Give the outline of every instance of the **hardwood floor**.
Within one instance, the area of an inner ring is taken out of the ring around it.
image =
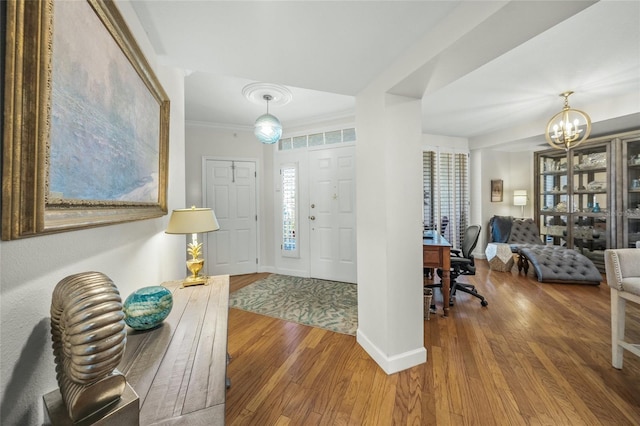
[[[625,352],[623,371],[611,367],[609,289],[605,282],[599,286],[541,284],[534,279],[530,269],[528,278],[518,274],[516,266],[510,273],[490,271],[485,261],[478,261],[477,276],[467,277],[490,302],[487,308],[480,307],[479,300],[460,293],[449,317],[432,314],[424,329],[424,340],[428,358],[426,363],[392,375],[386,375],[352,337],[230,308],[228,349],[232,359],[227,372],[233,383],[227,393],[226,425],[509,425],[640,425],[640,358]],[[640,308],[627,304],[627,335],[640,342]],[[237,289],[269,274],[231,277],[231,292]]]

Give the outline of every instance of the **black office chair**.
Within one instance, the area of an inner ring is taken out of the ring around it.
[[[480,225],[471,225],[465,229],[462,244],[462,250],[451,249],[451,258],[450,281],[451,287],[449,305],[453,305],[452,300],[458,290],[469,294],[480,299],[482,306],[487,306],[488,303],[483,296],[478,293],[475,287],[471,284],[457,282],[457,278],[462,275],[475,275],[475,267],[474,258],[472,253],[477,244],[481,229]],[[425,285],[426,288],[441,287],[441,283],[431,285]],[[442,269],[437,269],[438,276],[442,279]]]

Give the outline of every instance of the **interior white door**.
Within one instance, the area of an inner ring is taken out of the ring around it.
[[[213,209],[220,226],[220,230],[206,234],[207,248],[207,261],[205,265],[209,275],[219,275],[223,274],[236,275],[257,272],[258,263],[257,254],[257,223],[256,200],[256,162],[245,161],[205,160],[205,205]]]
[[[309,190],[310,260],[310,276],[316,278],[355,283],[357,278],[356,257],[356,223],[355,200],[355,146],[312,151],[309,154]]]

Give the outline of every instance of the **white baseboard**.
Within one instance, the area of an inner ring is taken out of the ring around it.
[[[394,355],[390,357],[386,355],[374,344],[368,339],[359,328],[357,331],[357,341],[363,348],[383,370],[388,374],[393,374],[426,362],[427,358],[427,351],[424,347],[402,353],[403,354]]]

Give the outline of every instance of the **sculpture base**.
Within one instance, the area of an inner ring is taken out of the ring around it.
[[[204,276],[198,276],[194,278],[193,276],[189,276],[189,277],[185,279],[182,283],[182,287],[184,287],[196,285],[207,285],[208,283],[208,278],[210,277]]]
[[[117,424],[124,425],[131,425],[135,426],[139,425],[139,397],[127,382],[124,392],[118,401],[75,423],[69,417],[66,408],[59,390],[57,389],[43,396],[45,408],[45,425],[60,426],[94,426],[104,426]]]

